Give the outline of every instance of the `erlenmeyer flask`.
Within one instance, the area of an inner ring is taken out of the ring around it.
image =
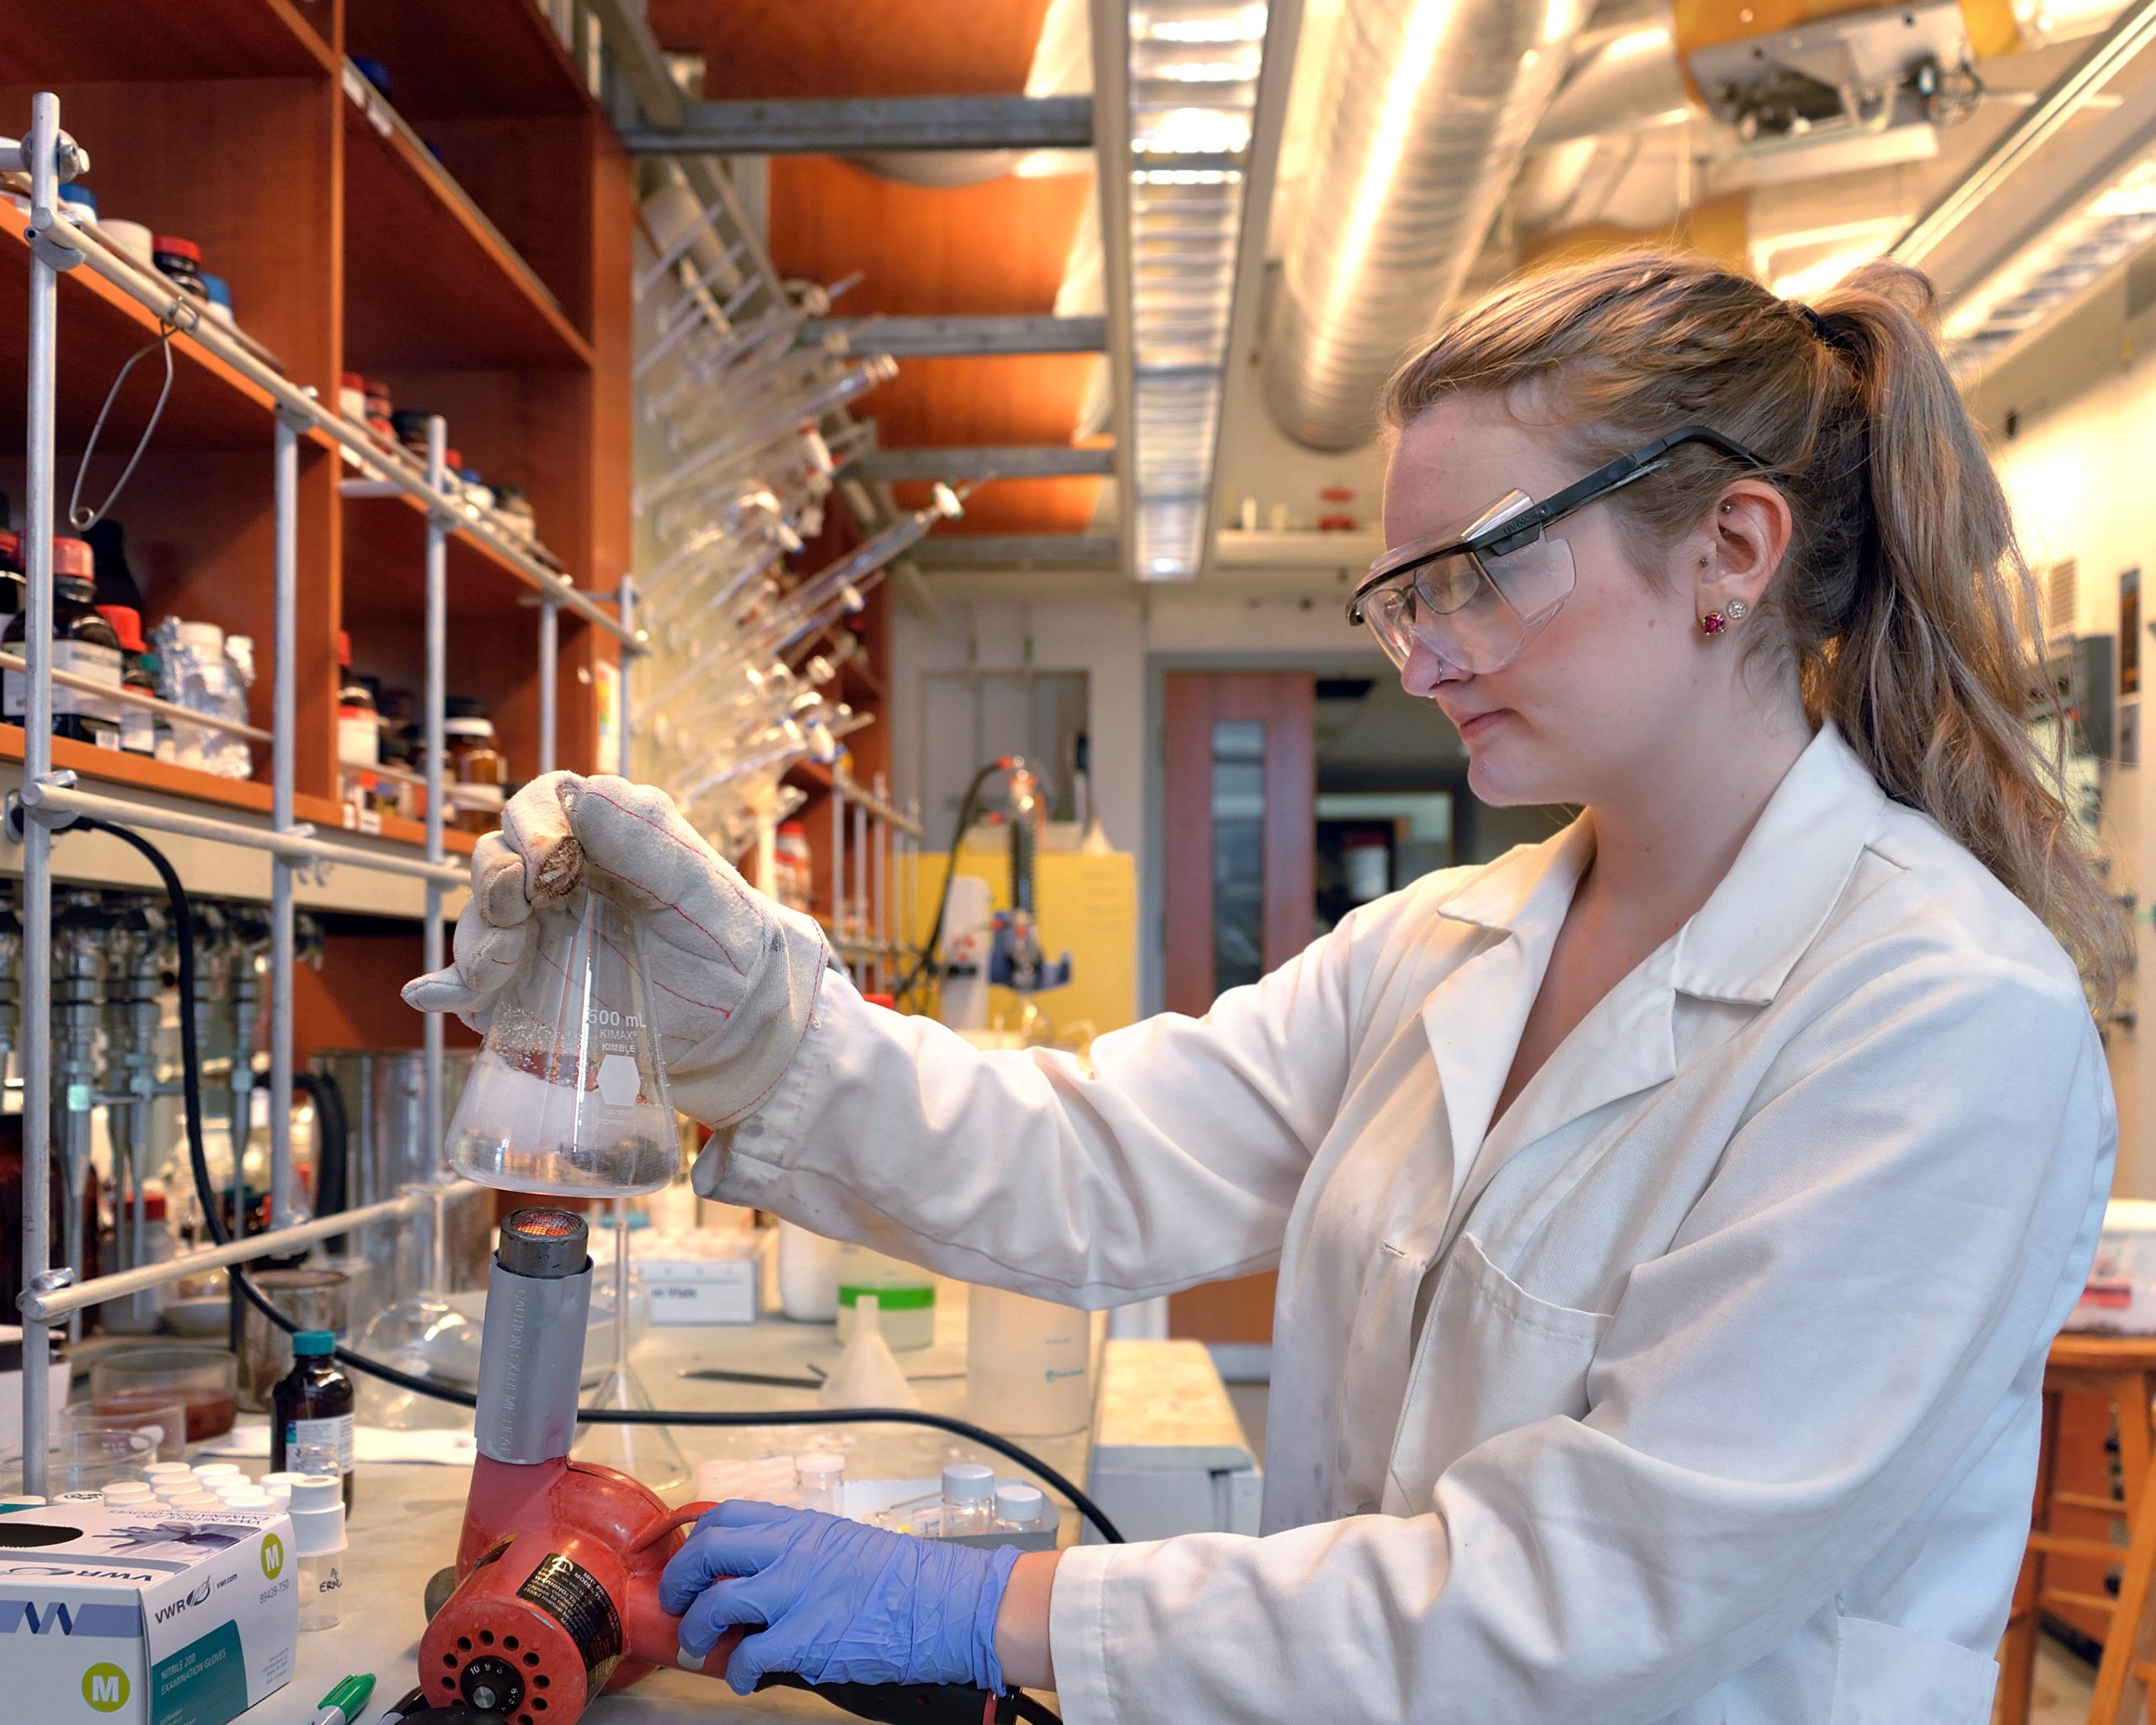
[[[561,905],[534,911],[532,938],[515,979],[502,992],[448,1132],[447,1160],[459,1174],[485,1185],[540,1194],[632,1195],[656,1190],[675,1178],[680,1165],[680,1142],[648,1005],[640,931],[634,919],[606,896],[581,887]]]

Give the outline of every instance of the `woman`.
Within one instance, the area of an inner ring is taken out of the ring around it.
[[[728,1674],[1053,1684],[1072,1721],[1813,1722],[1978,1725],[2030,1512],[2043,1357],[2091,1258],[2116,1135],[2105,1066],[2075,960],[2100,992],[2119,959],[2121,932],[2021,721],[2032,665],[2015,625],[2024,576],[2004,498],[1924,323],[1929,289],[1911,271],[1871,265],[1812,311],[1699,259],[1643,254],[1526,279],[1468,312],[1395,379],[1384,558],[1353,613],[1460,731],[1484,801],[1585,805],[1556,838],[1366,905],[1294,961],[1194,1021],[1168,1015],[1100,1039],[1089,1064],[1051,1053],[981,1055],[933,1023],[871,1009],[825,963],[816,932],[749,890],[654,791],[558,775],[523,792],[478,856],[455,968],[414,985],[418,1003],[477,1016],[520,949],[529,900],[588,875],[649,916],[677,1105],[723,1128],[696,1170],[699,1188],[985,1282],[1099,1306],[1278,1264],[1264,1533],[995,1558],[764,1505],[714,1510],[667,1572],[691,1659],[733,1623],[755,1625]]]

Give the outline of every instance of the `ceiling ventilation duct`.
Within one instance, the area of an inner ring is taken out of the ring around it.
[[[1326,85],[1333,112],[1304,197],[1300,231],[1289,247],[1265,381],[1268,405],[1283,430],[1307,446],[1330,451],[1358,447],[1374,434],[1379,393],[1395,364],[1428,331],[1460,288],[1566,67],[1567,48],[1589,7],[1581,0],[1347,0]]]

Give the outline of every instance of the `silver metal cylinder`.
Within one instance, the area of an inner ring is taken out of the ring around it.
[[[520,1211],[505,1224],[489,1283],[479,1365],[474,1437],[480,1454],[501,1462],[527,1466],[567,1455],[574,1439],[592,1279],[584,1220],[574,1211],[543,1210]]]

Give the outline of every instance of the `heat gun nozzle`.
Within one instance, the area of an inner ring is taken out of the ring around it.
[[[553,1207],[534,1207],[514,1212],[501,1226],[497,1259],[502,1268],[514,1274],[534,1279],[558,1279],[580,1274],[587,1263],[588,1226],[583,1216],[575,1211]]]

